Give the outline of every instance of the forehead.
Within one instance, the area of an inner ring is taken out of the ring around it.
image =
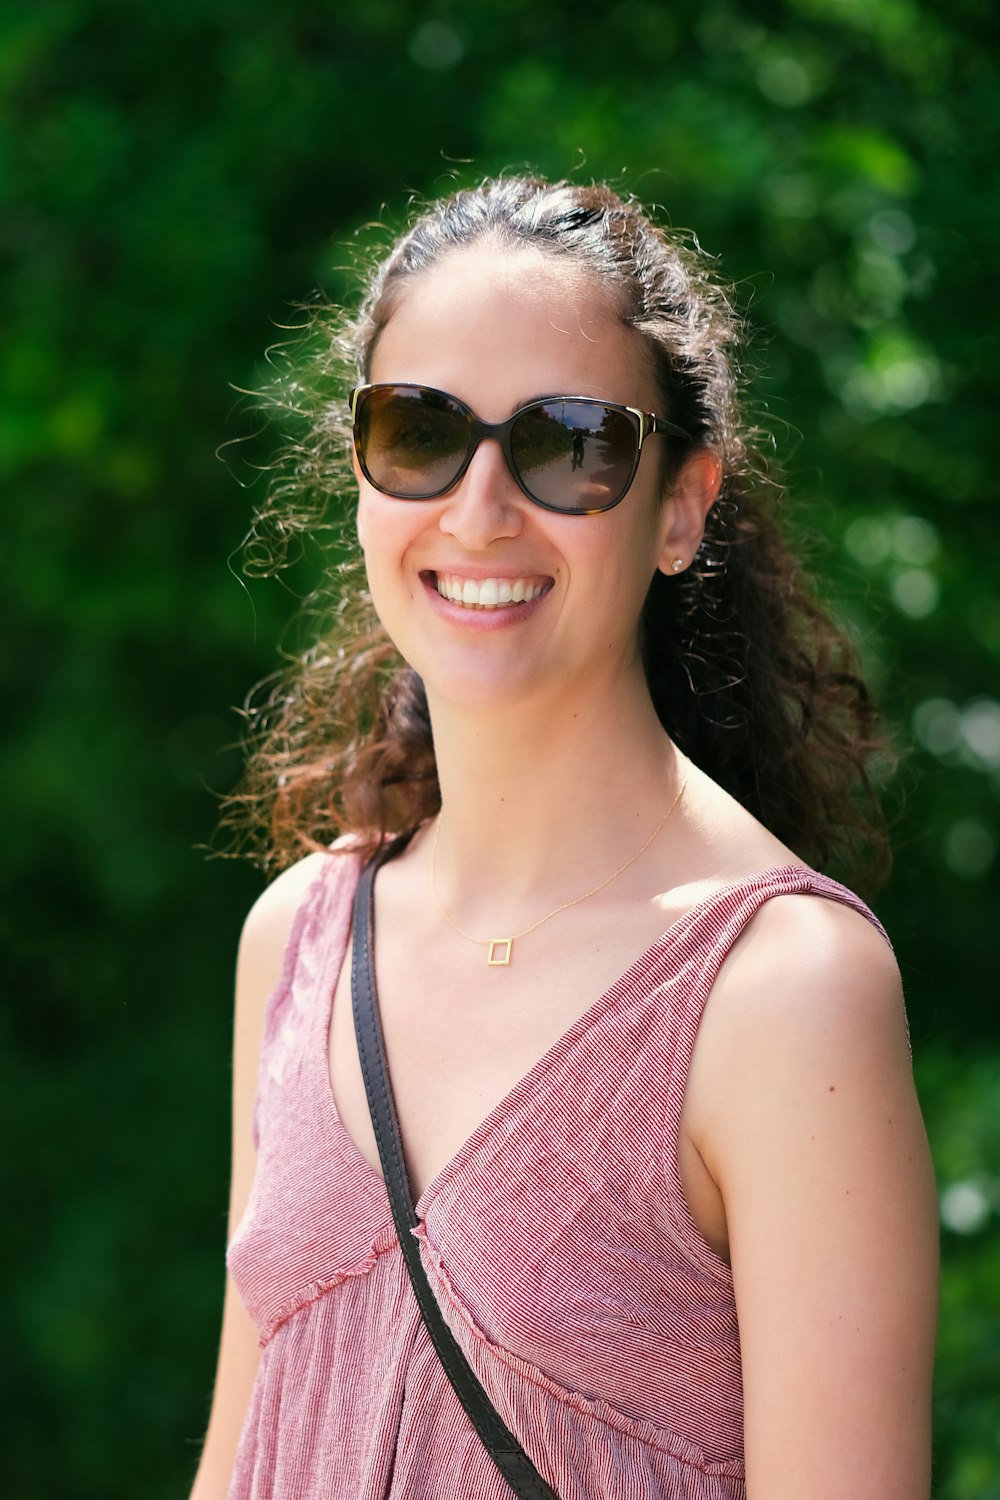
[[[534,249],[482,245],[457,251],[402,284],[389,317],[377,341],[371,363],[370,379],[410,381],[447,390],[467,401],[486,419],[503,416],[501,409],[539,396],[559,393],[591,395],[625,404],[649,405],[653,401],[650,362],[643,339],[620,320],[614,294],[569,259]]]

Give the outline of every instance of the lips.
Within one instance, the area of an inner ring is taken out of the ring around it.
[[[437,573],[434,577],[434,586],[441,597],[455,604],[474,609],[495,610],[530,602],[546,591],[551,583],[530,577],[490,577],[474,579],[457,574]]]

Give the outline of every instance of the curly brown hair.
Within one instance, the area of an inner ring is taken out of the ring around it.
[[[723,481],[694,564],[678,577],[655,573],[641,616],[643,661],[659,720],[684,752],[800,856],[871,888],[888,870],[888,838],[869,769],[886,747],[851,645],[820,604],[773,517],[781,489],[764,454],[764,443],[741,415],[738,353],[745,341],[742,321],[699,247],[654,224],[640,206],[608,188],[510,176],[455,193],[423,210],[373,269],[355,318],[324,305],[310,316],[307,353],[291,358],[270,399],[300,420],[301,433],[251,532],[251,550],[328,525],[334,497],[344,493],[345,458],[349,451],[345,373],[368,379],[374,346],[410,281],[451,253],[484,241],[502,248],[537,247],[588,271],[615,292],[620,317],[647,341],[662,412],[691,436],[666,445],[665,484],[696,448],[712,449],[722,462]],[[223,820],[233,847],[275,870],[349,832],[365,851],[431,817],[441,805],[431,728],[423,681],[403,663],[377,620],[355,559],[336,570],[339,597],[316,643],[247,701],[249,763],[242,784],[226,801]]]

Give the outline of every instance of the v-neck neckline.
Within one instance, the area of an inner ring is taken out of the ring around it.
[[[622,991],[634,999],[646,995],[644,988],[634,988],[648,968],[665,957],[680,935],[708,909],[763,885],[779,887],[783,877],[794,887],[795,879],[816,881],[817,873],[804,865],[790,863],[767,868],[722,888],[692,904],[662,931],[565,1031],[559,1035],[489,1111],[427,1185],[415,1203],[416,1217],[422,1222],[431,1203],[476,1154],[482,1143],[492,1135],[499,1120],[536,1093],[538,1082],[558,1058],[566,1056]],[[361,861],[353,855],[357,873],[334,945],[339,958],[328,986],[319,1029],[324,1096],[333,1118],[334,1127],[370,1185],[385,1198],[386,1218],[391,1220],[387,1189],[382,1173],[361,1150],[342,1119],[333,1088],[330,1051],[334,1001],[352,933],[354,890],[361,872]]]

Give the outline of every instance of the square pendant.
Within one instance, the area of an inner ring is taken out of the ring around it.
[[[509,966],[512,954],[513,938],[490,939],[487,961],[488,966]]]

